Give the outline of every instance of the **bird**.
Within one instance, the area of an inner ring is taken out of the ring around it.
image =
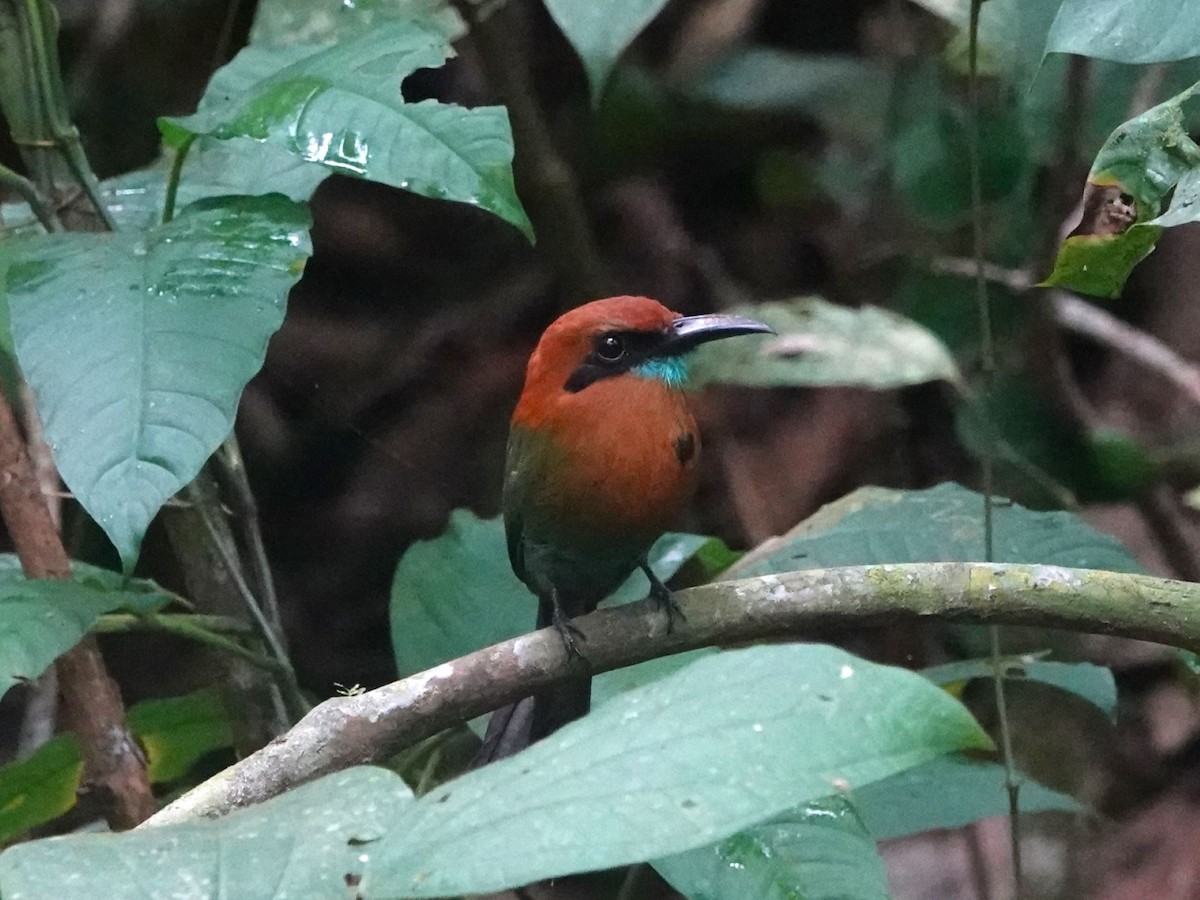
[[[684,391],[688,378],[688,353],[701,344],[740,335],[774,332],[770,325],[734,314],[683,316],[646,296],[619,296],[590,302],[565,312],[545,330],[529,360],[523,389],[510,423],[502,504],[508,554],[513,571],[538,599],[537,628],[555,626],[581,674],[494,713],[474,766],[509,756],[590,710],[590,680],[580,634],[570,620],[589,613],[640,567],[650,582],[650,596],[667,612],[669,628],[679,613],[670,593],[648,566],[647,555],[653,543],[670,527],[694,491],[701,442]]]

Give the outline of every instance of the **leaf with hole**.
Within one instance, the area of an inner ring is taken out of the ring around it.
[[[1152,251],[1164,228],[1200,220],[1200,175],[1200,146],[1188,135],[1184,120],[1184,105],[1196,97],[1198,84],[1117,127],[1097,154],[1084,191],[1081,222],[1061,244],[1052,273],[1041,283],[1100,297],[1117,298],[1134,267]]]
[[[268,339],[281,324],[288,292],[300,275],[309,252],[307,209],[278,195],[208,199],[186,209],[170,223],[141,232],[48,235],[14,241],[8,283],[13,332],[19,363],[36,397],[54,459],[67,486],[114,543],[127,569],[133,569],[146,528],[163,504],[193,478],[216,447],[230,434],[241,390],[262,365]]]
[[[430,197],[465,202],[489,210],[532,236],[531,227],[515,192],[511,167],[513,148],[507,114],[503,107],[464,108],[431,100],[409,103],[401,95],[401,81],[418,68],[440,67],[451,52],[445,24],[439,19],[386,17],[333,43],[292,43],[275,46],[251,45],[215,74],[194,115],[158,121],[167,144],[178,147],[194,136],[240,141],[245,156],[254,157],[263,144],[329,172],[377,181]],[[279,189],[269,180],[259,190]],[[296,173],[283,169],[290,185]]]

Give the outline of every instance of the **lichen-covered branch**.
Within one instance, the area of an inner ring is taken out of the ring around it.
[[[966,622],[1045,626],[1139,638],[1200,651],[1200,585],[1143,576],[1045,566],[960,563],[926,563],[804,571],[711,584],[678,592],[675,596],[687,618],[667,634],[663,615],[649,601],[600,611],[575,621],[585,637],[586,654],[596,673],[699,647],[806,634],[828,626],[877,626],[927,617]],[[560,637],[550,628],[504,642],[364,694],[326,700],[276,741],[205,782],[153,817],[147,825],[215,816],[268,799],[300,783],[353,765],[376,762],[449,726],[514,701],[572,673]]]

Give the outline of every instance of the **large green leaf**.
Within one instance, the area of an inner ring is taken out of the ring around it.
[[[915,674],[869,663],[831,647],[773,644],[707,656],[669,676],[623,694],[519,754],[466,775],[419,799],[405,822],[374,847],[367,874],[402,896],[433,897],[496,890],[566,873],[612,867],[705,846],[810,801],[827,796],[835,783],[857,788],[960,747],[990,747],[990,742],[958,702]]]
[[[246,900],[250,898],[327,898],[355,896],[346,889],[357,885],[371,852],[371,842],[399,822],[412,797],[398,776],[386,770],[362,767],[334,774],[262,804],[216,820],[113,834],[82,835],[19,844],[0,855],[0,896],[68,900],[119,898],[123,900],[158,900],[165,897],[186,897],[207,900]],[[397,895],[364,881],[361,888],[367,897]]]
[[[890,388],[943,379],[958,382],[958,369],[948,349],[927,329],[892,312],[878,307],[846,308],[812,297],[783,303],[769,303],[741,308],[734,311],[764,321],[778,331],[775,337],[714,342],[698,349],[689,362],[693,382],[761,386],[814,386],[851,385],[878,388]]]
[[[638,34],[650,23],[666,4],[666,0],[608,0],[602,3],[573,0],[544,0],[546,7],[580,57],[588,78],[593,101],[598,103],[610,73],[620,56]]]
[[[983,496],[951,482],[923,491],[902,491],[873,487],[862,488],[824,508],[737,572],[740,577],[787,571],[854,565],[946,561],[978,561],[984,557]],[[1095,530],[1071,513],[1031,511],[1011,502],[994,505],[995,561],[1013,563],[1034,563],[1125,572],[1140,572],[1140,565],[1118,541]]]
[[[382,17],[371,26],[333,43],[295,43],[272,46],[250,45],[215,75],[194,116],[159,120],[166,142],[178,146],[194,134],[222,140],[253,139],[327,171],[374,180],[434,198],[466,202],[491,211],[532,235],[530,224],[516,196],[511,167],[513,148],[506,110],[501,107],[465,108],[429,100],[408,104],[401,94],[401,81],[416,69],[441,66],[450,51],[445,25],[436,19]],[[263,176],[269,178],[280,164],[273,160]],[[257,152],[255,144],[241,141],[250,156]],[[278,189],[268,180],[258,190]],[[296,174],[284,169],[289,184]],[[332,15],[353,15],[352,9]]]
[[[153,783],[174,781],[186,774],[197,760],[213,750],[232,746],[231,720],[214,689],[206,689],[181,697],[144,700],[128,710],[128,723],[146,756],[148,776]],[[0,767],[0,845],[29,829],[53,820],[73,807],[80,784],[82,757],[76,738],[71,734],[62,734],[44,744],[26,759]]]
[[[804,54],[756,46],[743,49],[717,62],[687,87],[689,94],[725,107],[774,113],[785,111],[811,116],[829,133],[866,142],[878,140],[886,127],[890,75],[884,68],[858,56]]]
[[[130,708],[128,715],[129,726],[138,739],[146,757],[148,777],[155,783],[174,781],[185,776],[195,763],[210,752],[233,746],[233,731],[231,717],[217,690],[209,688],[178,697],[156,698],[143,701]]]
[[[36,678],[60,655],[78,643],[99,616],[117,609],[148,611],[163,605],[167,599],[161,595],[109,586],[88,578],[89,569],[76,563],[77,578],[70,580],[26,580],[17,569],[0,569],[0,697],[18,681]]]
[[[434,540],[413,544],[401,558],[393,580],[390,612],[393,648],[400,676],[425,670],[478,649],[532,630],[537,618],[537,600],[511,571],[501,519],[481,520],[464,509],[453,512],[447,530]],[[654,545],[649,556],[651,567],[660,579],[667,580],[711,539],[687,534],[667,534]],[[633,574],[611,599],[614,604],[644,598],[649,588],[641,572]]]
[[[871,833],[867,830],[853,805],[844,797],[832,796],[737,834],[719,843],[655,861],[654,868],[677,890],[686,897],[710,900],[865,900],[886,900],[890,897],[884,868]]]
[[[1061,246],[1053,270],[1043,283],[1101,297],[1118,297],[1134,267],[1151,252],[1165,227],[1200,221],[1200,175],[1200,146],[1188,136],[1184,121],[1184,104],[1194,99],[1200,84],[1194,86],[1118,127],[1096,155],[1085,190],[1082,222]],[[1169,195],[1171,199],[1168,209],[1163,209]]]
[[[49,443],[64,481],[112,540],[127,568],[133,568],[145,529],[164,502],[193,478],[210,454],[229,435],[241,390],[262,364],[268,338],[281,325],[288,290],[298,278],[310,251],[306,208],[277,195],[209,200],[193,205],[168,224],[137,233],[49,235],[12,241],[8,285],[13,331],[19,363],[36,396]]]
[[[148,898],[190,891],[204,897],[335,896],[348,884],[373,897],[438,897],[497,890],[567,873],[611,867],[702,847],[828,795],[834,783],[855,789],[956,749],[991,747],[963,706],[914,673],[867,663],[833,648],[810,645],[774,645],[718,654],[619,698],[516,756],[458,778],[414,802],[395,775],[372,769],[351,769],[219,820],[111,835],[86,835],[22,844],[0,856],[0,894],[66,900],[104,896]]]
[[[1164,62],[1200,56],[1200,6],[1190,0],[1063,0],[1047,36],[1046,53],[1070,53],[1126,63],[1149,63]]]

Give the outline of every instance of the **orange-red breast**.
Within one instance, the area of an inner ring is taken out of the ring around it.
[[[703,343],[732,336],[772,331],[768,325],[748,318],[720,315],[682,316],[649,298],[624,296],[590,302],[561,316],[544,332],[529,362],[524,388],[512,419],[507,451],[503,503],[509,557],[515,573],[539,599],[538,627],[556,625],[571,653],[580,652],[569,619],[590,612],[640,566],[650,580],[652,594],[670,610],[670,594],[645,564],[648,550],[676,518],[693,491],[700,440],[684,394],[688,352]],[[528,702],[497,712],[490,725],[482,760],[508,755],[589,710],[590,678],[585,675],[545,691]]]

